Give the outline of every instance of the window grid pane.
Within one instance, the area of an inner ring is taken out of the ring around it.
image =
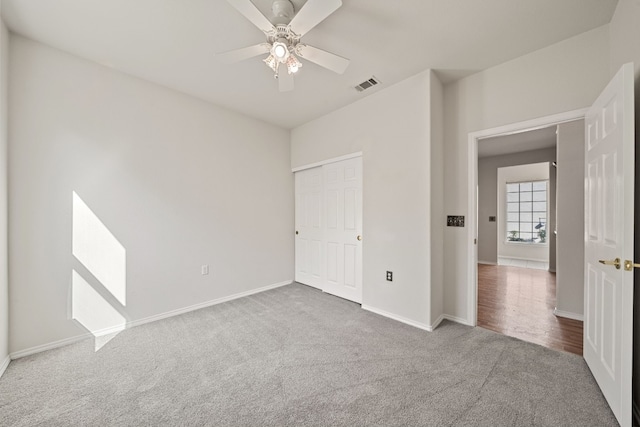
[[[511,241],[537,244],[546,243],[547,191],[547,181],[533,181],[531,182],[507,183],[506,187],[507,193],[507,231],[507,241]]]

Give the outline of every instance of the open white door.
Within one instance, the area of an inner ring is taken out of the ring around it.
[[[585,119],[586,157],[585,180],[585,257],[584,344],[584,357],[611,408],[622,427],[630,427],[632,423],[632,344],[633,302],[633,266],[628,264],[633,261],[634,217],[634,147],[633,64],[625,64],[601,94],[588,112]]]

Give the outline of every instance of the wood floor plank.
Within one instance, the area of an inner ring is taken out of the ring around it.
[[[583,331],[583,322],[571,319],[556,317],[553,313],[555,306],[556,285],[555,274],[548,271],[515,267],[478,264],[478,314],[477,323],[480,327],[555,349],[582,355]]]

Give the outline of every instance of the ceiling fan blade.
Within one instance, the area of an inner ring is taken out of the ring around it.
[[[260,55],[261,54],[268,53],[270,48],[269,44],[265,43],[260,44],[238,49],[216,54],[216,57],[222,62],[227,64],[231,64],[237,62]]]
[[[278,75],[279,91],[282,92],[288,92],[294,90],[294,82],[293,75],[288,73],[287,66],[284,64],[280,64]]]
[[[300,10],[294,17],[289,24],[294,33],[301,36],[305,34],[314,27],[330,15],[342,5],[342,0],[308,0]]]
[[[228,0],[226,1],[238,10],[238,11],[263,32],[267,32],[273,30],[273,25],[259,10],[250,0]]]
[[[343,74],[350,63],[350,60],[312,46],[299,44],[297,48],[300,57],[335,72],[339,74]]]

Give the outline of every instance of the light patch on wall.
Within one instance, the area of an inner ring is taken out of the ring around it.
[[[74,269],[72,275],[71,317],[94,335],[95,351],[100,349],[126,327],[126,320],[120,311],[126,304],[126,250],[77,193],[73,192],[72,211],[72,254],[92,276],[93,285]]]
[[[95,340],[96,350],[98,350],[119,332],[125,329],[126,325],[126,319],[87,282],[81,275],[74,270],[72,272],[72,318],[76,320],[97,338],[104,338]]]
[[[73,191],[73,215],[72,238],[72,253],[84,266],[122,305],[126,306],[126,250],[107,228],[77,194]]]

